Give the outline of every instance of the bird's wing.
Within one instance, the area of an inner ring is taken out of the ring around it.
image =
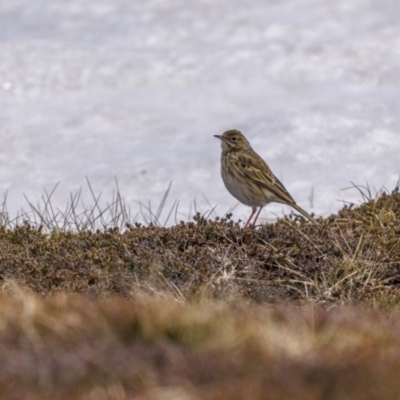
[[[271,170],[264,160],[254,152],[250,153],[242,153],[236,157],[234,163],[237,173],[244,179],[252,182],[261,188],[268,190],[276,196],[276,200],[288,204],[296,204],[295,201],[277,177],[273,174]]]

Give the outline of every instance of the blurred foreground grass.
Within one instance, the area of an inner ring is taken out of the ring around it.
[[[61,294],[45,298],[21,290],[11,283],[5,289],[8,293],[0,298],[0,355],[2,362],[0,373],[0,397],[6,399],[199,399],[277,399],[400,399],[400,314],[396,312],[389,316],[375,310],[345,306],[329,308],[313,305],[299,307],[255,305],[204,301],[185,305],[162,298],[142,296],[126,299],[113,297],[106,300],[91,300],[81,296]]]
[[[181,223],[168,228],[153,224],[146,226],[134,223],[97,230],[86,226],[82,229],[59,229],[49,219],[54,213],[43,214],[38,224],[28,220],[13,226],[4,222],[0,229],[0,274],[1,283],[0,310],[0,398],[13,399],[305,399],[400,399],[400,312],[400,195],[397,189],[373,199],[369,195],[360,207],[345,206],[337,215],[318,220],[321,226],[315,226],[293,216],[255,229],[244,230],[229,218],[211,220],[197,213],[194,222]],[[96,218],[93,211],[86,220]]]

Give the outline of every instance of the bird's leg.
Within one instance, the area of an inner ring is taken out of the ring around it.
[[[254,207],[252,208],[252,212],[244,227],[244,229],[248,226],[254,214],[256,213],[257,209],[258,208]]]
[[[254,227],[261,211],[263,207],[262,205],[259,209],[257,214],[253,222],[253,227]]]

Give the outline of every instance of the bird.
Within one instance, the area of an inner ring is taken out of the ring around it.
[[[220,135],[213,136],[221,140],[221,175],[225,186],[231,195],[245,205],[252,207],[252,212],[244,227],[245,228],[249,225],[252,217],[256,214],[253,224],[254,227],[262,208],[269,203],[274,202],[289,205],[313,223],[318,225],[316,221],[304,210],[298,206],[293,198],[279,180],[273,173],[265,161],[255,152],[246,138],[239,130],[233,129],[227,131]]]

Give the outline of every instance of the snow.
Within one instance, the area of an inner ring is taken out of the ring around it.
[[[238,203],[223,186],[219,171],[220,143],[212,136],[228,129],[240,129],[301,206],[310,212],[326,216],[342,207],[344,201],[359,203],[360,196],[357,190],[345,190],[352,182],[377,189],[393,188],[399,177],[400,129],[400,26],[398,22],[400,3],[395,0],[250,0],[202,0],[191,2],[180,0],[149,0],[145,2],[126,0],[34,0],[0,1],[0,194],[8,192],[8,207],[10,214],[27,205],[23,193],[34,202],[60,182],[53,198],[55,207],[64,208],[70,193],[82,189],[90,203],[86,180],[87,176],[95,191],[110,200],[117,178],[120,191],[133,211],[139,210],[138,201],[158,205],[171,180],[172,187],[165,210],[179,199],[179,218],[187,220],[195,207],[204,212],[217,205],[216,214],[222,215]],[[268,219],[291,210],[280,205],[268,205],[261,216]],[[234,211],[235,219],[248,217],[250,209],[239,204]]]

